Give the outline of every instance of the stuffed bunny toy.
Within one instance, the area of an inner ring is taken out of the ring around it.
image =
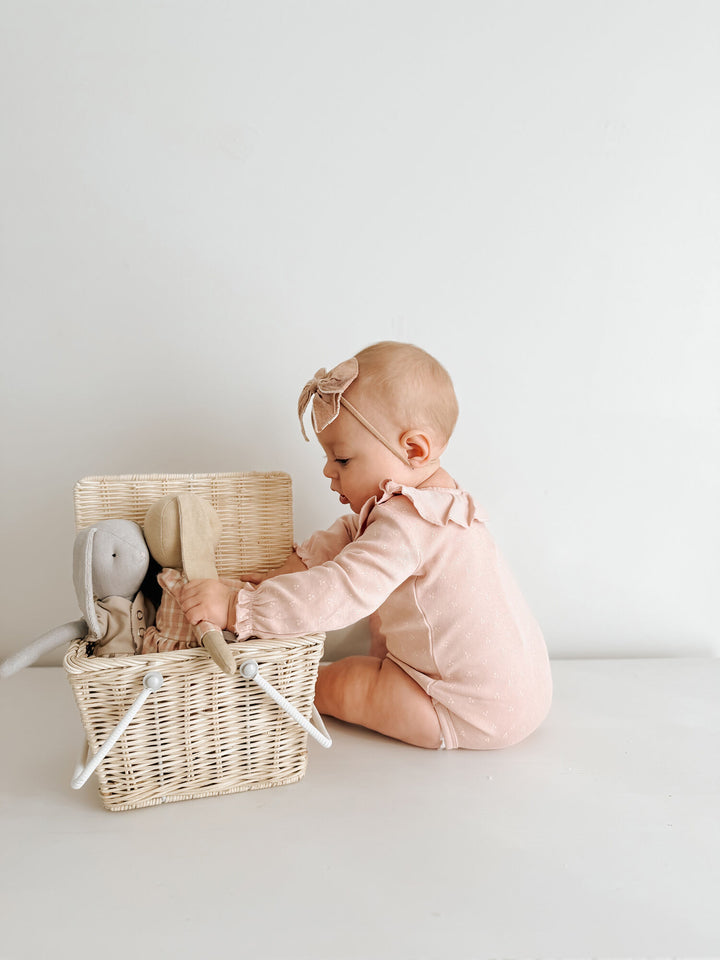
[[[202,643],[218,666],[227,674],[233,674],[238,667],[220,628],[208,622],[203,622],[194,627],[190,626],[181,614],[176,594],[184,583],[192,579],[218,579],[215,558],[215,549],[221,536],[221,522],[215,510],[209,502],[194,494],[167,495],[153,503],[146,514],[143,526],[146,540],[153,558],[164,568],[158,578],[164,591],[157,624],[148,638],[148,645],[156,642],[157,651],[182,648]]]
[[[34,662],[42,655],[66,643],[85,638],[92,642],[94,654],[107,656],[130,655],[140,652],[147,627],[154,622],[154,607],[139,590],[148,570],[150,556],[141,528],[134,522],[122,519],[108,519],[79,531],[75,540],[73,554],[73,578],[76,594],[84,618],[63,624],[46,633],[0,664],[0,677],[8,677]]]

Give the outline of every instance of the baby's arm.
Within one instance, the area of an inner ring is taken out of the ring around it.
[[[305,571],[307,568],[306,564],[300,558],[295,548],[293,550],[284,563],[279,567],[264,573],[251,573],[239,578],[244,581],[256,584],[262,583],[265,580],[286,574]]]
[[[317,531],[297,547],[297,553],[307,567],[318,565],[334,558],[357,537],[359,519],[356,515],[344,515],[334,522],[327,530]]]
[[[360,725],[401,741],[420,747],[438,749],[443,741],[438,718],[430,698],[415,681],[391,660],[357,656],[348,658],[320,667],[317,681],[315,704],[320,713],[332,716],[349,723]]]
[[[329,529],[313,533],[303,544],[295,547],[283,565],[268,572],[262,573],[253,572],[240,578],[245,581],[257,585],[269,579],[286,574],[302,572],[311,567],[333,558],[352,541],[357,530],[357,517],[345,515],[333,523]]]
[[[191,624],[207,618],[222,627],[228,624],[241,640],[251,636],[262,638],[295,636],[344,628],[375,611],[399,585],[416,571],[420,558],[419,551],[404,522],[402,503],[395,505],[389,503],[382,513],[382,518],[369,523],[362,536],[345,547],[335,558],[300,572],[267,579],[258,585],[244,584],[236,594],[237,602],[234,611],[230,591],[203,581],[193,581],[182,590],[181,606]]]
[[[334,522],[328,530],[315,532],[308,540],[293,550],[284,563],[279,567],[264,573],[254,572],[247,574],[239,579],[256,586],[268,580],[287,574],[300,573],[335,556],[354,539],[357,528],[357,517],[346,515]],[[236,591],[220,590],[213,581],[198,580],[186,585],[181,592],[180,601],[183,612],[191,624],[207,619],[224,629],[231,629],[235,622],[234,599]]]
[[[181,588],[179,599],[182,610],[189,622],[194,624],[207,619],[222,629],[231,629],[234,624],[237,589],[228,586],[220,581],[206,579],[190,581]],[[259,584],[266,580],[285,574],[306,571],[307,568],[294,549],[282,566],[265,573],[249,574],[239,579],[254,584]]]

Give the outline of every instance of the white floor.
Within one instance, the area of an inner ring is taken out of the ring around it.
[[[328,724],[336,742],[329,752],[311,742],[308,775],[297,785],[212,799],[170,804],[127,813],[105,813],[92,780],[81,793],[68,787],[83,731],[62,669],[31,669],[0,685],[0,855],[2,866],[0,960],[41,960],[45,958],[216,957],[400,960],[481,958],[720,957],[720,660],[714,660],[555,661],[556,696],[552,714],[539,733],[516,748],[497,753],[425,752],[335,723]]]

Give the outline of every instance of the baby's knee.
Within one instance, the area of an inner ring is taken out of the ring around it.
[[[318,676],[315,703],[320,713],[328,714],[342,720],[352,723],[362,722],[369,703],[372,699],[381,672],[382,662],[379,658],[358,656],[349,657],[321,667]]]

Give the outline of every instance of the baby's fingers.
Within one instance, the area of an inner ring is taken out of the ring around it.
[[[183,586],[179,594],[179,600],[182,611],[188,620],[192,623],[197,623],[202,618],[200,609],[204,606],[206,593],[203,585],[205,581],[191,581]]]
[[[196,601],[201,591],[201,586],[204,581],[193,580],[187,583],[182,586],[178,594],[181,607],[185,611],[188,606]]]
[[[228,598],[232,591],[225,585],[216,580],[191,581],[182,588],[179,598],[181,608],[187,620],[192,624],[196,624],[205,619],[216,624],[224,630],[227,620]]]

